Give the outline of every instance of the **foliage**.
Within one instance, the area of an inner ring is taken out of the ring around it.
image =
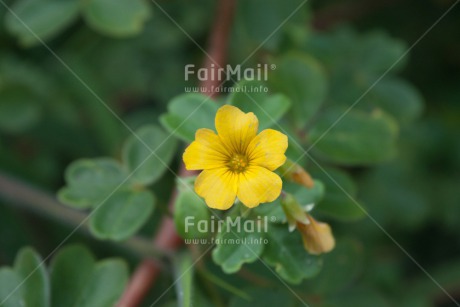
[[[1,264],[13,264],[0,268],[0,306],[113,306],[125,289],[132,268],[141,257],[153,257],[151,251],[135,244],[157,232],[162,218],[170,214],[167,203],[177,188],[172,216],[177,233],[188,244],[168,259],[168,265],[145,301],[147,307],[156,300],[165,306],[265,306],[274,305],[300,306],[303,302],[317,306],[447,306],[449,299],[411,260],[415,260],[450,293],[458,290],[460,267],[457,259],[460,213],[458,188],[460,160],[458,105],[458,48],[452,45],[459,32],[454,15],[439,24],[440,31],[427,35],[425,45],[409,47],[447,7],[435,8],[421,3],[420,16],[404,16],[404,22],[393,22],[396,13],[380,12],[382,20],[363,17],[356,23],[317,31],[314,26],[324,4],[302,5],[302,0],[239,1],[229,42],[229,61],[232,66],[242,63],[242,69],[268,64],[268,80],[230,78],[222,87],[228,90],[215,99],[191,90],[199,80],[184,80],[184,65],[200,66],[205,56],[193,42],[205,46],[212,23],[214,2],[209,0],[163,2],[91,0],[9,0],[0,4],[0,175],[8,173],[48,191],[54,191],[63,205],[84,215],[90,235],[70,239],[84,244],[60,244],[74,235],[74,226],[6,206],[17,203],[0,195]],[[288,159],[306,169],[315,181],[311,189],[298,185],[283,174],[283,191],[294,197],[304,210],[331,225],[337,244],[331,254],[313,255],[304,250],[300,233],[290,232],[280,199],[250,210],[238,203],[227,211],[210,210],[193,189],[196,177],[178,178],[184,145],[194,140],[197,128],[213,129],[216,110],[226,103],[257,115],[261,129],[276,129],[289,136]],[[238,230],[228,218],[259,226],[267,225],[267,231]],[[414,11],[411,5],[399,2],[399,8]],[[196,223],[187,227],[186,220],[193,217]],[[223,231],[202,231],[201,227],[219,229]],[[58,251],[49,261],[50,253],[58,245]],[[173,281],[176,292],[168,290]],[[37,246],[40,253],[25,245]],[[431,50],[430,44],[443,51]]]
[[[97,262],[92,254],[85,247],[78,245],[71,245],[62,249],[53,257],[49,269],[42,265],[44,261],[32,248],[26,247],[20,250],[16,258],[13,268],[6,267],[0,268],[0,301],[6,306],[81,306],[113,306],[120,296],[128,279],[128,270],[126,264],[123,260],[114,258]]]

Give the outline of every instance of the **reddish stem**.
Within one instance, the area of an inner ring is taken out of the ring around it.
[[[206,56],[203,67],[208,70],[208,76],[211,76],[211,70],[221,68],[226,64],[228,45],[228,39],[236,6],[236,0],[221,0],[218,5],[216,17],[211,35],[210,34],[209,43],[207,58]],[[215,97],[217,94],[216,88],[220,85],[221,81],[217,78],[209,78],[201,82],[201,86],[207,90],[203,93],[211,97]]]
[[[129,284],[120,300],[117,305],[119,307],[129,307],[138,306],[149,290],[151,285],[159,273],[160,269],[156,262],[151,259],[145,259],[138,266],[132,276]]]
[[[228,40],[236,4],[236,0],[219,0],[218,9],[215,21],[210,38],[208,52],[204,65],[204,69],[211,70],[225,65],[227,53]],[[159,264],[152,259],[145,259],[136,269],[122,297],[116,306],[121,307],[133,307],[138,306],[154,284],[160,273],[160,269]],[[170,251],[177,250],[183,243],[182,239],[177,235],[173,221],[170,216],[165,216],[161,223],[152,243],[159,248]],[[215,89],[220,85],[220,80],[211,78],[201,82],[200,86],[205,88],[204,94],[213,97],[217,94]],[[174,205],[178,190],[174,190],[171,196],[168,207],[171,213],[174,211]],[[195,175],[195,172],[187,171],[182,163],[178,176],[185,177]]]
[[[117,306],[120,307],[131,307],[138,306],[151,288],[161,271],[159,264],[152,259],[145,259],[139,264],[131,278],[131,280]],[[170,216],[166,215],[162,220],[159,229],[154,238],[153,243],[156,247],[161,248],[166,251],[172,252],[180,247],[184,241],[177,235],[173,220]],[[177,194],[177,190],[173,190],[168,206],[169,210],[172,212]],[[182,163],[178,176],[183,177],[193,175],[193,172],[187,171]]]

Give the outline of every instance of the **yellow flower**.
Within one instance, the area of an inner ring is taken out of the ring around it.
[[[215,122],[217,133],[209,129],[198,129],[195,135],[195,141],[191,143],[185,151],[183,158],[187,170],[203,170],[195,182],[195,190],[197,194],[204,198],[208,207],[224,210],[230,208],[235,201],[236,197],[245,205],[251,208],[257,206],[261,203],[274,201],[281,194],[282,180],[273,171],[282,165],[286,159],[285,152],[289,143],[286,135],[271,129],[264,130],[258,134],[258,118],[251,112],[246,114],[235,106],[225,105],[219,109],[216,115]]]

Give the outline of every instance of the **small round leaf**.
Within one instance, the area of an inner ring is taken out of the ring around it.
[[[50,283],[47,270],[43,261],[40,256],[31,248],[27,247],[22,249],[21,249],[15,259],[14,268],[21,278],[25,281],[22,286],[23,289],[25,305],[30,306],[43,307],[50,306]]]
[[[124,37],[138,34],[142,31],[144,24],[151,15],[150,7],[146,1],[142,0],[119,0],[115,1],[109,0],[88,0],[83,7],[83,15],[89,26],[104,34],[119,37]]]
[[[152,183],[159,179],[161,175],[165,172],[174,155],[177,144],[177,140],[175,139],[158,127],[151,125],[140,128],[135,134],[129,137],[123,148],[123,161],[131,173],[133,172],[131,180],[142,185],[147,185]]]
[[[183,190],[185,191],[180,191],[175,204],[174,220],[178,233],[182,238],[189,239],[194,239],[208,237],[209,235],[211,210],[207,206],[202,198],[201,198],[192,190]]]
[[[126,239],[134,234],[143,226],[150,216],[154,208],[155,199],[152,193],[145,191],[139,191],[119,190],[111,196],[99,207],[95,208],[90,219],[90,230],[98,239],[109,239],[118,241]]]
[[[9,12],[5,19],[6,27],[10,33],[18,37],[21,44],[25,46],[32,46],[41,43],[40,40],[45,41],[57,35],[78,18],[80,2],[76,0],[69,0],[65,1],[55,0],[21,0],[14,2],[11,10],[15,13]]]

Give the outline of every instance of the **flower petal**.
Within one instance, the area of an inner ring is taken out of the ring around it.
[[[251,140],[256,136],[258,128],[258,118],[251,112],[245,113],[236,107],[228,105],[225,105],[219,109],[216,115],[215,122],[216,129],[219,136],[228,149],[233,151],[235,153],[244,153]]]
[[[226,168],[218,168],[214,169],[204,170],[197,178],[195,182],[195,190],[197,194],[204,198],[207,205],[211,208],[225,210],[231,207],[236,199],[237,185],[238,176]]]
[[[288,146],[288,140],[287,136],[280,132],[272,129],[266,129],[257,135],[251,142],[248,147],[247,152],[251,164],[252,164],[264,167],[270,170],[274,170],[284,164],[286,160],[285,152]]]
[[[251,166],[239,175],[239,181],[237,197],[244,205],[250,208],[258,206],[261,203],[274,201],[281,193],[282,185],[282,180],[278,175],[265,168],[258,166]]]
[[[215,132],[209,129],[198,129],[195,135],[195,141],[190,144],[186,149],[183,155],[183,160],[187,170],[195,170],[210,169],[224,166],[228,159],[227,153],[224,146]]]

